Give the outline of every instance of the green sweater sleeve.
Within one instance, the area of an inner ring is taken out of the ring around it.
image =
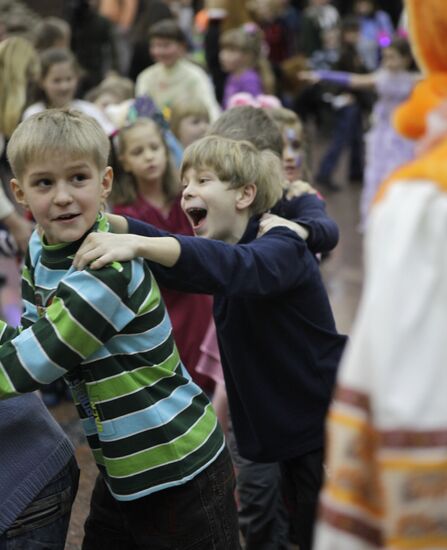
[[[21,332],[4,327],[0,344],[0,398],[5,398],[37,389],[40,385],[49,383],[59,378],[78,365],[101,348],[105,342],[115,335],[134,318],[136,313],[126,304],[128,278],[124,269],[119,270],[116,266],[110,266],[95,272],[87,270],[73,272],[61,281],[52,302],[38,321]]]

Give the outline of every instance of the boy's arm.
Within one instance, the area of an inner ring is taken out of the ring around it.
[[[94,269],[98,269],[116,261],[127,261],[139,256],[149,260],[146,254],[147,237],[171,237],[171,233],[139,220],[129,217],[107,214],[108,220],[115,233],[91,233],[86,238],[73,259],[73,267],[80,270],[88,266]],[[178,259],[175,254],[170,256],[174,249],[170,251],[163,247],[158,249],[161,254],[152,260],[168,267],[172,266]],[[155,247],[153,242],[151,248],[151,253],[155,254]],[[166,256],[163,255],[166,249]],[[175,243],[171,243],[174,248]]]
[[[166,267],[172,267],[178,260],[180,256],[180,245],[176,239],[170,236],[164,237],[147,237],[131,234],[118,234],[97,232],[99,233],[90,233],[86,238],[76,254],[73,261],[73,267],[79,270],[81,270],[88,266],[92,269],[99,269],[116,261],[127,261],[137,257],[141,257]]]
[[[93,261],[95,254],[98,259],[89,266],[95,268],[114,259],[122,258],[122,253],[127,257],[133,254],[163,265],[150,264],[156,278],[162,285],[182,291],[212,294],[218,293],[228,295],[266,296],[286,291],[302,283],[308,275],[310,266],[315,263],[303,240],[286,228],[280,227],[268,232],[264,237],[245,244],[232,245],[219,241],[179,235],[163,238],[130,238],[126,235],[89,234],[75,259],[77,267]]]
[[[59,285],[52,303],[47,308],[43,317],[8,342],[0,346],[0,398],[11,397],[20,393],[32,391],[63,376],[66,372],[78,366],[81,362],[94,353],[109,339],[116,334],[134,318],[135,314],[123,302],[127,294],[127,278],[117,273],[119,266],[110,267],[97,272],[84,271],[70,273]]]
[[[325,203],[318,195],[308,193],[289,199],[291,200],[282,199],[282,205],[280,209],[273,209],[273,213],[278,214],[282,217],[293,222],[295,222],[308,231],[306,242],[309,249],[313,254],[324,252],[328,252],[333,249],[337,245],[339,238],[339,231],[336,222],[329,217],[326,212]]]

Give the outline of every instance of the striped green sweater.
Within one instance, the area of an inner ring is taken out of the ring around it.
[[[172,335],[171,324],[155,280],[146,264],[138,259],[120,264],[116,263],[97,271],[89,270],[76,271],[71,267],[72,257],[81,243],[45,246],[35,232],[30,242],[22,278],[22,294],[25,308],[20,329],[13,329],[0,322],[0,399],[34,390],[63,376],[70,386],[84,430],[98,466],[115,498],[119,500],[132,500],[157,491],[187,482],[213,462],[223,448],[223,436],[210,403],[198,386],[194,384],[181,362]],[[102,218],[97,229],[107,230],[106,220]]]

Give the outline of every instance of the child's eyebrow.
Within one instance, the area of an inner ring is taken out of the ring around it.
[[[70,170],[75,169],[83,169],[90,168],[90,166],[88,163],[82,162],[76,162],[72,164],[67,164],[66,169]]]
[[[79,163],[75,163],[66,165],[65,169],[69,171],[75,170],[79,170],[88,169],[91,167],[86,163],[81,162]],[[29,177],[40,177],[50,175],[54,172],[50,169],[48,170],[47,170],[32,172],[29,175]]]

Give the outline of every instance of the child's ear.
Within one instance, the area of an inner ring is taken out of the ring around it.
[[[29,207],[27,202],[25,198],[25,194],[22,187],[19,182],[16,178],[12,178],[10,181],[10,187],[14,197],[17,203],[24,207],[25,209],[29,210]]]
[[[112,189],[113,179],[113,169],[109,166],[107,166],[103,174],[101,185],[101,198],[105,200],[106,199],[107,199]]]
[[[246,184],[238,190],[239,192],[236,198],[236,209],[243,210],[251,206],[255,199],[257,192],[257,186],[253,183]]]

